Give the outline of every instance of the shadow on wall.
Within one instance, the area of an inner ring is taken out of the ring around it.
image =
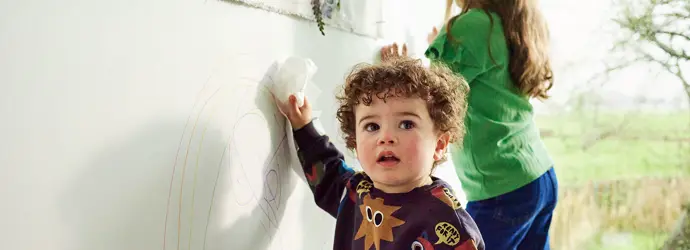
[[[93,249],[112,250],[130,249],[137,250],[161,249],[167,199],[174,157],[180,136],[171,139],[171,135],[179,135],[185,121],[181,119],[170,119],[166,121],[153,122],[141,127],[141,129],[123,137],[119,140],[111,143],[87,163],[86,171],[72,180],[67,188],[63,191],[59,202],[65,225],[72,233],[71,245],[66,249],[87,250]],[[218,131],[207,131],[208,144],[218,147],[223,145]],[[200,176],[200,181],[208,181],[212,176]]]
[[[220,210],[223,206],[222,204],[242,203],[232,196],[238,192],[251,193],[251,203],[256,203],[256,207],[244,211],[249,211],[233,221],[229,226],[215,225],[213,230],[209,229],[208,245],[203,249],[226,249],[230,247],[234,249],[268,249],[276,239],[285,212],[287,200],[294,190],[296,182],[290,178],[290,169],[291,156],[287,146],[289,139],[284,130],[285,122],[276,107],[269,92],[263,88],[264,84],[259,84],[255,101],[256,111],[261,113],[249,113],[238,120],[236,125],[252,120],[251,116],[266,118],[265,122],[272,125],[268,142],[261,141],[258,143],[245,140],[237,135],[238,131],[233,131],[229,144],[231,153],[234,147],[235,153],[229,157],[240,157],[237,165],[222,164],[220,172],[221,179],[231,182],[225,185],[221,185],[222,180],[218,181],[217,199],[213,201],[213,210],[211,214],[211,225],[219,222],[213,219],[224,217],[228,211]],[[262,166],[244,166],[242,158],[252,157],[252,145],[262,147],[266,142],[271,146],[271,155],[264,160]],[[249,171],[257,172],[256,168],[261,168],[260,172],[263,177],[261,184],[261,190],[251,190],[252,186],[246,180],[240,181],[244,176],[233,176],[229,174],[245,174]],[[268,76],[275,69],[275,65],[267,72]],[[239,133],[257,133],[246,131],[239,131]],[[235,171],[229,171],[228,167],[233,167]],[[227,155],[224,160],[228,159]]]
[[[174,119],[152,123],[129,135],[123,136],[121,140],[113,142],[89,162],[85,172],[75,178],[63,192],[59,203],[65,222],[71,233],[73,243],[68,249],[140,250],[162,249],[165,241],[165,249],[265,249],[271,244],[283,218],[286,201],[294,189],[296,181],[290,181],[288,165],[290,156],[287,150],[283,119],[278,112],[269,93],[259,83],[253,91],[257,92],[252,111],[238,118],[234,124],[221,124],[221,130],[212,126],[193,126],[195,114],[189,117],[189,123],[183,119]],[[238,218],[229,226],[222,225],[221,219],[239,211],[223,210],[226,205],[236,203],[237,193],[243,193],[255,200],[256,207],[239,209],[249,212]],[[256,162],[258,166],[241,166],[246,157],[257,157],[251,149],[272,147],[271,157]],[[258,131],[252,128],[252,121],[264,117],[270,131]],[[247,172],[263,174],[259,185],[248,185]],[[182,197],[180,193],[180,178],[185,180]],[[249,129],[224,133],[238,126]],[[256,134],[267,140],[258,141],[250,140]],[[191,130],[197,130],[196,134],[189,135]],[[186,161],[186,171],[181,170]],[[180,205],[182,213],[177,212]],[[209,121],[202,117],[203,122]]]

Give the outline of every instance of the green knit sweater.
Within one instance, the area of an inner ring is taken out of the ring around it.
[[[466,135],[462,144],[451,146],[452,159],[468,200],[473,201],[491,198],[514,190],[535,180],[554,165],[540,137],[539,131],[534,121],[533,109],[528,96],[521,94],[514,86],[509,73],[509,54],[500,17],[492,12],[493,28],[488,15],[483,10],[473,9],[454,20],[451,31],[453,42],[449,40],[444,27],[424,54],[434,63],[442,62],[449,66],[453,71],[462,75],[469,84],[468,111],[465,121]],[[489,53],[489,43],[491,47],[491,57]]]

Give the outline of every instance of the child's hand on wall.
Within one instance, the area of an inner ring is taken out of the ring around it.
[[[400,53],[397,43],[393,43],[392,45],[387,45],[382,47],[381,52],[381,61],[385,61],[402,56],[408,56],[407,48],[407,44],[403,44],[402,49],[402,53]]]
[[[305,95],[304,102],[301,108],[298,105],[297,100],[295,95],[290,95],[288,103],[281,103],[278,99],[274,98],[281,113],[287,117],[290,122],[292,126],[293,130],[297,130],[303,127],[309,123],[312,119],[312,110],[310,105]]]
[[[434,43],[433,42],[438,35],[438,29],[435,27],[433,27],[432,31],[428,34],[427,38],[428,44]]]

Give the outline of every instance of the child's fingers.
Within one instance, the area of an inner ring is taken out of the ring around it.
[[[387,60],[391,56],[391,52],[392,46],[390,45],[385,45],[381,50],[381,55],[383,60]]]
[[[301,113],[295,96],[294,95],[290,95],[289,99],[291,111],[292,113],[297,115],[301,115]]]
[[[305,96],[304,95],[303,105],[300,109],[300,111],[303,111],[311,108],[310,104],[307,97]]]
[[[408,52],[407,45],[405,44],[403,44],[402,50],[402,54],[403,56],[407,56]]]
[[[397,55],[398,55],[399,51],[399,49],[397,43],[393,43],[392,48],[392,54]]]

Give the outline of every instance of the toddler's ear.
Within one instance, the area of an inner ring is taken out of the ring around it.
[[[450,134],[447,132],[443,132],[445,133],[441,133],[437,140],[437,142],[434,154],[434,160],[437,161],[441,160],[444,156],[448,147],[450,138]]]

